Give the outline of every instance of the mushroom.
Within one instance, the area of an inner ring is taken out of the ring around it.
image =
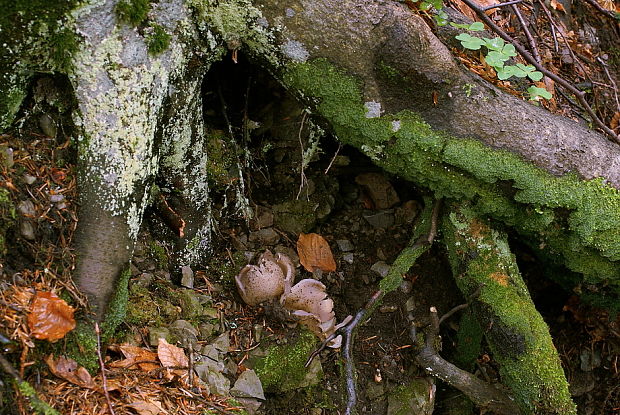
[[[327,297],[326,288],[321,282],[313,279],[303,279],[291,288],[290,292],[283,295],[284,301],[284,307],[292,311],[292,315],[298,318],[299,321],[307,327],[320,338],[324,340],[334,333],[337,328],[335,314],[333,310],[334,305],[333,300]],[[328,343],[329,347],[336,348],[340,347],[341,341],[341,336],[337,336]]]
[[[239,292],[243,300],[249,305],[255,306],[263,302],[273,300],[281,297],[285,290],[290,290],[294,273],[294,267],[290,259],[282,254],[278,254],[274,257],[272,253],[268,250],[258,259],[258,265],[246,265],[235,278],[236,284]]]
[[[292,262],[286,255],[278,253],[274,256],[268,249],[259,259],[257,265],[246,265],[235,278],[239,292],[243,300],[249,305],[254,306],[267,301],[272,301],[279,298],[278,308],[286,310],[286,314],[290,313],[299,322],[307,327],[320,338],[324,341],[340,327],[348,322],[348,318],[337,326],[335,315],[333,310],[334,304],[332,299],[328,298],[325,285],[315,279],[304,279],[292,286],[295,273],[295,268]],[[342,336],[338,336],[328,342],[328,346],[334,348],[340,348]]]

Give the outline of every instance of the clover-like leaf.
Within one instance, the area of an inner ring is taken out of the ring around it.
[[[496,37],[492,39],[487,38],[483,38],[484,42],[484,44],[489,50],[501,52],[504,47],[505,43],[502,38]]]
[[[548,99],[552,99],[552,94],[544,88],[540,88],[535,86],[530,86],[527,91],[530,95],[530,100],[536,101],[540,100],[540,98]]]
[[[509,58],[508,56],[504,55],[500,52],[494,51],[490,51],[485,58],[484,58],[487,64],[493,67],[497,70],[502,68],[504,66],[504,62],[508,60]]]
[[[483,31],[484,29],[484,24],[481,22],[475,22],[470,25],[469,24],[468,30],[475,31]]]
[[[501,52],[505,55],[511,57],[517,56],[516,50],[513,44],[508,43],[502,48]]]
[[[537,71],[532,71],[531,73],[530,71],[527,75],[531,80],[536,82],[541,80],[543,78],[543,74],[541,72]]]
[[[466,33],[462,33],[458,35],[457,34],[456,39],[459,40],[464,48],[472,50],[480,50],[481,46],[485,45],[485,41],[479,38],[470,35]]]

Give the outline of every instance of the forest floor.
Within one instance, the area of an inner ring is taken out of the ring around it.
[[[319,346],[319,339],[296,324],[282,319],[268,307],[245,306],[235,287],[234,276],[266,250],[286,254],[296,265],[296,279],[317,278],[326,286],[338,322],[357,312],[376,291],[381,276],[409,241],[425,197],[424,191],[394,177],[385,176],[371,161],[350,148],[341,148],[265,74],[228,62],[213,67],[204,86],[205,111],[213,163],[210,167],[215,225],[212,260],[202,268],[172,270],[174,230],[166,225],[155,207],[147,210],[132,261],[127,316],[107,347],[98,346],[106,375],[84,372],[75,361],[48,357],[52,348],[44,336],[56,336],[56,353],[63,350],[64,334],[76,319],[66,307],[76,310],[76,317],[85,312],[85,300],[70,283],[75,260],[71,242],[77,221],[76,151],[66,131],[40,108],[43,104],[35,98],[23,112],[20,127],[0,138],[0,346],[0,414],[32,414],[29,403],[11,381],[16,375],[28,381],[43,400],[63,414],[104,414],[112,407],[118,415],[242,413],[243,408],[265,414],[342,414],[344,396],[341,352],[327,348],[315,358],[307,371],[302,368],[311,352]],[[437,243],[414,264],[397,290],[389,294],[359,331],[352,351],[356,363],[360,414],[393,415],[402,409],[404,387],[426,376],[414,363],[415,349],[409,336],[406,307],[414,307],[418,324],[424,324],[431,305],[443,313],[464,302],[456,290],[439,235]],[[580,414],[620,414],[620,317],[581,303],[575,293],[566,292],[545,277],[552,271],[515,238],[512,246],[534,302],[548,324]],[[551,0],[555,26],[541,23],[545,13],[533,17],[529,5],[522,10],[537,28],[538,45],[545,64],[570,76],[571,82],[593,90],[591,106],[611,129],[619,130],[620,106],[614,78],[620,62],[620,50],[604,53],[595,38],[618,38],[604,15],[578,9],[562,15],[562,3]],[[336,271],[312,274],[299,265],[298,237],[301,232],[322,235],[335,259]],[[460,394],[438,381],[434,395],[436,414],[452,414]],[[475,363],[475,375],[493,383],[501,381],[492,354],[483,346]],[[460,314],[456,314],[442,325],[442,356],[450,359],[455,349]],[[483,60],[458,51],[464,64],[500,87],[510,90],[511,84],[496,79]],[[542,104],[553,111],[579,120],[582,114],[560,93]],[[514,18],[504,8],[492,16],[501,27],[514,34],[520,32]],[[247,138],[250,120],[259,120],[249,142],[235,145],[229,134]],[[247,221],[235,196],[242,192],[255,218]],[[44,324],[53,315],[68,326],[53,334]],[[43,76],[34,83],[41,91],[59,79]],[[230,126],[222,121],[221,99],[227,101]],[[244,188],[234,172],[235,162],[244,166]],[[37,301],[49,300],[52,307],[35,314]],[[244,375],[251,368],[260,380]]]

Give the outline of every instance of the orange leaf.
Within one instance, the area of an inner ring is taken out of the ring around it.
[[[305,234],[301,233],[297,242],[297,249],[301,264],[302,264],[307,271],[314,272],[315,268],[321,269],[322,271],[331,272],[336,270],[336,264],[334,260],[332,252],[326,240],[321,236],[315,233]]]
[[[67,303],[52,292],[42,292],[40,291],[36,293],[28,318],[28,323],[32,336],[38,339],[46,339],[53,343],[62,338],[77,325],[73,316],[74,312],[74,308],[68,305]]]
[[[616,130],[620,125],[620,112],[616,112],[613,116],[610,122],[610,125],[611,129]]]
[[[78,363],[73,360],[62,356],[55,360],[53,355],[50,355],[45,359],[51,372],[56,376],[79,386],[91,389],[95,388],[95,383],[87,370],[83,367],[78,367]]]
[[[565,8],[564,7],[559,1],[555,0],[550,0],[550,4],[553,9],[560,11],[565,12]]]
[[[120,368],[134,368],[136,367],[146,372],[161,367],[156,361],[158,354],[143,348],[126,344],[123,345],[110,347],[122,353],[125,359],[116,361],[111,363],[109,367]]]
[[[169,344],[164,338],[160,338],[159,341],[157,352],[159,359],[164,367],[181,367],[183,368],[188,367],[189,363],[187,356],[185,354],[183,349],[173,345]]]
[[[128,405],[136,411],[140,415],[157,415],[163,413],[168,413],[162,409],[160,402],[154,400],[152,401],[137,401],[132,403]]]

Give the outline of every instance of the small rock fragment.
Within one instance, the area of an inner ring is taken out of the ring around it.
[[[409,294],[411,291],[413,287],[413,283],[409,280],[403,280],[400,285],[399,287],[400,291],[404,293],[405,294]]]
[[[354,260],[354,254],[352,253],[348,253],[344,255],[343,255],[342,259],[349,264],[353,264]]]
[[[261,245],[269,245],[269,246],[277,244],[279,242],[280,238],[279,234],[272,228],[265,228],[254,232],[251,232],[249,236],[249,241],[257,243]]]
[[[31,241],[35,240],[35,231],[32,222],[26,220],[21,223],[20,228],[20,233],[23,238],[27,240]]]
[[[222,334],[215,339],[211,344],[219,351],[223,353],[227,353],[230,347],[230,343],[229,332],[227,331]]]
[[[239,377],[230,391],[231,395],[236,397],[265,399],[265,398],[261,382],[254,370],[245,370]]]
[[[65,197],[61,194],[50,194],[49,199],[51,203],[57,203],[63,201]]]
[[[163,339],[170,340],[171,335],[169,329],[164,327],[152,327],[148,329],[149,333],[149,344],[156,347],[159,343],[159,339]]]
[[[20,213],[25,216],[30,216],[30,217],[34,216],[36,212],[34,204],[31,200],[26,200],[18,203],[17,208]]]
[[[25,184],[29,185],[33,184],[36,180],[36,177],[28,174],[26,173],[24,173],[22,177]]]
[[[394,214],[392,209],[388,209],[377,213],[364,214],[363,216],[366,221],[372,226],[377,229],[384,229],[388,228],[394,224]]]
[[[0,145],[0,166],[4,167],[9,168],[13,167],[14,163],[13,153],[14,153],[13,149],[10,147],[6,145]]]
[[[258,230],[271,227],[273,224],[274,219],[273,214],[269,208],[261,206],[257,206],[254,211],[255,217],[250,221],[250,225],[254,230]]]
[[[48,137],[55,138],[57,131],[57,127],[53,119],[47,114],[42,114],[39,118],[39,126],[42,132]]]
[[[181,281],[181,285],[187,288],[193,288],[194,284],[194,275],[193,271],[190,266],[185,265],[181,267],[182,278]]]
[[[354,180],[361,186],[371,199],[376,209],[387,209],[401,202],[396,192],[391,184],[384,175],[377,173],[364,173],[359,175]]]
[[[336,242],[341,252],[349,252],[353,250],[354,248],[352,243],[348,240],[337,240]]]
[[[377,262],[371,266],[371,270],[379,275],[383,278],[387,275],[390,269],[390,266],[385,263],[384,261],[379,261]]]

